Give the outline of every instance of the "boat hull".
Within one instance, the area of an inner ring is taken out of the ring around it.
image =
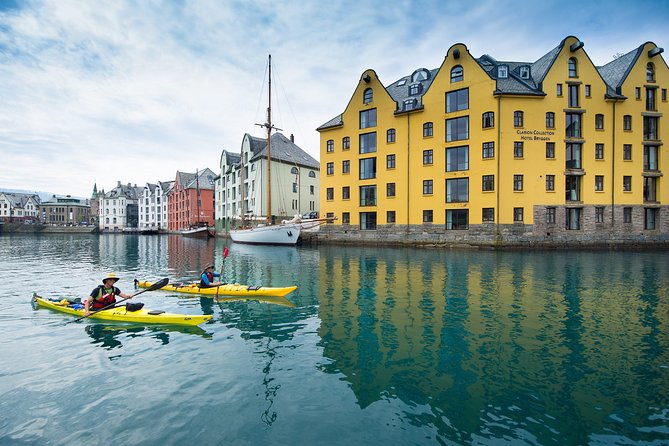
[[[194,283],[178,284],[171,283],[159,289],[163,291],[169,291],[192,294],[215,295],[225,296],[254,297],[283,297],[295,290],[298,286],[278,287],[249,287],[248,285],[234,284],[227,284],[215,287],[200,288],[198,284]],[[139,281],[136,285],[141,288],[148,288],[152,286],[153,282]]]
[[[210,237],[214,237],[213,231],[207,227],[202,227],[186,230],[182,230],[180,235],[191,237],[206,238]]]
[[[125,305],[115,308],[96,312],[87,318],[94,319],[123,322],[147,324],[156,324],[175,325],[194,326],[199,325],[212,319],[212,315],[191,315],[161,312],[163,313],[151,314],[152,310],[142,308],[138,311],[130,312],[126,310]],[[84,317],[84,310],[61,304],[60,302],[54,302],[47,300],[42,297],[35,295],[34,299],[38,306],[80,317]]]
[[[301,228],[299,224],[281,224],[275,225],[261,226],[249,229],[239,230],[230,230],[230,236],[235,243],[254,244],[281,245],[295,245],[299,239]]]

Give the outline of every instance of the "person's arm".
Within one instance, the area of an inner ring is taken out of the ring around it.
[[[134,296],[134,294],[127,294],[120,291],[120,289],[116,288],[114,293],[124,299],[132,299]]]
[[[211,285],[211,284],[208,279],[207,274],[202,273],[201,278],[206,287]]]
[[[90,295],[89,297],[88,296],[84,301],[84,312],[85,316],[86,316],[90,315],[90,311],[89,309],[93,299]]]
[[[213,276],[216,277],[221,277],[221,274],[219,273],[213,272]]]

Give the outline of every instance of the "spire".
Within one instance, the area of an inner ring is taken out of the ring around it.
[[[97,198],[98,193],[97,189],[97,185],[98,184],[94,183],[93,193],[92,194],[92,198]]]

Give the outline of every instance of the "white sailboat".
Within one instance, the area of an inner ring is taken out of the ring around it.
[[[295,245],[300,237],[301,225],[296,223],[290,223],[272,224],[271,190],[271,132],[273,128],[271,121],[271,54],[269,57],[269,98],[267,112],[267,122],[259,126],[267,128],[267,189],[268,193],[267,206],[267,223],[246,229],[238,229],[230,230],[230,236],[233,242],[249,244],[290,245]],[[242,227],[244,223],[243,196],[242,197]],[[244,189],[244,179],[242,175],[242,192]],[[242,167],[241,171],[243,176],[243,156],[242,159]]]

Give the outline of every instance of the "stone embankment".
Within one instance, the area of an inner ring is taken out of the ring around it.
[[[3,223],[0,227],[0,234],[21,233],[94,233],[98,232],[97,226],[65,226],[34,224],[12,223]]]

